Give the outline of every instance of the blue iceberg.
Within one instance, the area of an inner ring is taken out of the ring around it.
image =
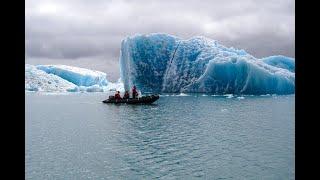
[[[32,65],[26,64],[25,69],[25,90],[30,91],[56,92],[77,92],[81,91],[90,92],[103,92],[113,90],[119,90],[123,91],[123,85],[121,82],[111,83],[113,82],[108,82],[106,73],[101,72],[82,68],[63,65]]]
[[[266,63],[273,66],[286,69],[292,72],[295,72],[295,60],[292,58],[284,56],[279,55],[277,56],[271,56],[263,58],[261,60]]]
[[[53,74],[58,76],[78,86],[91,86],[96,85],[105,86],[109,83],[108,82],[106,78],[106,73],[105,73],[98,71],[90,70],[82,68],[63,65],[39,65],[38,64],[37,69],[42,70],[49,74]]]
[[[170,93],[185,92],[195,92],[221,94],[291,94],[295,92],[295,84],[294,59],[283,56],[274,56],[261,59],[256,58],[246,52],[246,51],[233,48],[228,48],[220,44],[214,40],[198,36],[185,40],[171,35],[155,33],[147,35],[137,35],[128,37],[121,42],[120,63],[120,74],[126,90],[135,85],[144,92],[166,92]]]
[[[27,64],[25,66],[25,90],[30,91],[37,91],[56,92],[77,91],[78,87],[74,84],[58,76],[51,74],[49,74],[43,71],[36,68],[36,66]]]

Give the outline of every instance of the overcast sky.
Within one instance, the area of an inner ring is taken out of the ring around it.
[[[295,7],[294,0],[205,0],[85,0],[26,0],[25,18],[26,48],[26,57],[25,62],[31,64],[64,64],[98,70],[106,72],[111,80],[116,80],[119,76],[119,56],[121,40],[129,35],[159,32],[168,33],[183,38],[188,38],[199,35],[214,39],[228,47],[232,46],[238,48],[243,49],[258,58],[278,54],[295,57]]]

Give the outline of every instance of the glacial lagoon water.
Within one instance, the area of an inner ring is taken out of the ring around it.
[[[247,96],[241,97],[204,95],[200,94],[177,95],[173,94],[162,95],[159,100],[152,105],[122,105],[104,104],[100,102],[108,96],[103,93],[74,93],[58,94],[32,93],[26,92],[25,161],[25,174],[27,179],[174,179],[295,179],[295,96]]]

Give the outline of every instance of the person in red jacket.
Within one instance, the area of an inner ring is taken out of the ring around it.
[[[115,99],[118,100],[122,99],[120,95],[120,92],[118,90],[117,93],[115,95]]]
[[[132,97],[134,98],[138,97],[138,93],[136,89],[136,88],[135,84],[132,89]]]

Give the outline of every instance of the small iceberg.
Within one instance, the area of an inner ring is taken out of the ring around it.
[[[87,69],[69,66],[63,65],[33,65],[25,64],[25,90],[35,92],[39,91],[44,92],[104,92],[112,90],[110,89],[115,89],[120,91],[124,91],[123,83],[119,79],[116,83],[108,82],[106,73],[101,72]]]
[[[223,96],[226,96],[226,98],[233,98],[234,97],[233,94],[227,94]]]

